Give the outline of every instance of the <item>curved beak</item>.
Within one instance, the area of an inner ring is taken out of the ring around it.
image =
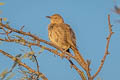
[[[46,16],[47,18],[51,18],[51,16]]]

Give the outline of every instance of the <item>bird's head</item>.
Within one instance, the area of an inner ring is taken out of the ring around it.
[[[49,18],[52,24],[57,24],[64,23],[64,21],[62,17],[58,14],[55,14],[51,16],[47,16],[45,17]]]

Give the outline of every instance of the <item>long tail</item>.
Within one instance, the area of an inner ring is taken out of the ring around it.
[[[83,67],[86,71],[88,68],[87,63],[86,62],[83,57],[82,57],[80,53],[76,47],[71,47],[71,48],[73,51],[76,58],[75,57],[76,61],[81,65],[82,69]]]

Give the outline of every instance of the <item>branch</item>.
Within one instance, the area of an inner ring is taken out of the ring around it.
[[[36,43],[32,43],[28,41],[24,40],[24,41],[26,45],[22,44],[22,45],[27,46],[27,44],[33,46],[37,46],[44,49],[49,51],[56,55],[61,56],[61,54],[55,50],[51,49]],[[79,74],[83,80],[86,80],[84,75],[83,71],[79,70],[76,66],[77,65],[71,64],[71,68],[72,66]],[[0,37],[0,41],[11,42],[18,42],[18,39],[8,39],[10,40],[6,39],[1,39]],[[72,59],[76,58],[70,54],[67,54],[70,56],[64,56],[64,58],[66,58],[69,62],[70,58],[68,57],[74,58]],[[38,65],[39,66],[37,61],[37,69],[38,69]],[[31,50],[33,51],[32,48]],[[73,63],[73,62],[72,61],[72,63]],[[39,71],[40,70],[38,70],[38,71]]]
[[[8,24],[2,24],[2,23],[0,23],[0,26],[2,26],[2,29],[5,28],[13,32],[16,32],[16,33],[24,35],[24,36],[28,36],[34,39],[34,40],[38,42],[42,42],[49,45],[57,49],[57,50],[60,50],[64,55],[62,57],[65,57],[65,55],[67,55],[69,56],[78,62],[79,65],[81,65],[81,67],[87,71],[88,68],[87,68],[87,65],[85,61],[79,52],[78,50],[77,53],[78,55],[77,56],[74,56],[71,54],[65,51],[66,51],[54,44],[45,40],[41,39],[40,38],[30,33],[30,32],[25,32],[21,30],[17,30],[17,29],[12,28]],[[46,48],[46,50],[49,50],[51,52],[57,53],[54,51],[45,47],[44,48]],[[60,54],[57,54],[57,55],[61,56]],[[36,44],[35,44],[36,45]],[[38,45],[38,44],[37,44]],[[42,46],[43,47],[43,46]]]
[[[7,28],[7,29],[17,33],[20,34],[32,37],[34,40],[37,40],[44,43],[56,48],[57,49],[64,53],[65,51],[66,53],[66,51],[52,43],[45,40],[41,39],[34,35],[29,32],[25,32],[21,30],[19,30],[12,28],[7,24],[3,25],[5,24],[0,23],[0,27],[1,25],[3,29],[3,27]]]
[[[35,60],[37,67],[37,72],[39,72],[39,66],[37,58],[34,53],[33,56],[35,59]],[[33,47],[29,46],[30,50],[33,52],[32,48]],[[40,76],[37,76],[37,80],[38,78]]]
[[[113,33],[112,30],[112,26],[110,22],[110,15],[108,15],[108,22],[109,30],[109,34],[107,38],[107,42],[104,55],[102,61],[101,59],[101,63],[97,71],[92,77],[93,80],[98,74],[101,70],[105,61],[108,54],[109,54],[108,50],[111,37]]]
[[[50,51],[50,52],[54,53],[55,55],[61,56],[61,53],[57,52],[56,50],[54,50],[41,45],[39,43],[36,43],[36,42],[35,43],[34,42],[31,42],[24,39],[24,40],[20,40],[20,39],[11,39],[10,37],[9,39],[2,39],[2,38],[0,38],[0,41],[5,41],[5,42],[15,42],[16,43],[22,44],[23,46],[26,46],[29,47],[31,49],[31,51],[33,51],[32,48],[31,48],[32,46],[37,46],[46,50]],[[86,80],[85,75],[84,74],[83,71],[80,70],[80,69],[78,69],[76,65],[73,64],[71,64],[73,68],[79,73],[79,75],[81,76],[82,80]],[[66,58],[69,62],[70,58],[76,59],[76,57],[69,53],[67,53],[67,55],[64,55],[64,58]],[[38,67],[39,65],[38,65],[38,62],[36,61],[37,62],[37,69],[39,73],[39,70]],[[21,42],[22,41],[22,42]],[[29,45],[29,46],[28,46]],[[68,55],[68,56],[67,56]],[[73,63],[73,62],[72,62]]]
[[[39,72],[37,72],[25,64],[23,63],[17,58],[7,53],[2,50],[0,50],[0,54],[1,53],[6,56],[8,57],[19,64],[20,65],[24,67],[31,72],[36,74],[40,76],[38,77],[40,77],[44,80],[48,80],[45,76],[45,75]]]
[[[72,67],[74,67],[74,68],[78,73],[81,77],[82,79],[83,80],[87,80],[85,76],[84,72],[77,68],[76,65],[73,64]]]
[[[13,32],[15,32],[19,34],[21,34],[25,36],[25,35],[30,37],[37,41],[38,42],[42,42],[51,46],[57,49],[58,51],[59,49],[62,53],[66,54],[71,57],[73,55],[69,53],[64,50],[51,42],[49,42],[45,40],[41,39],[38,37],[34,35],[29,32],[25,32],[21,30],[19,30],[12,28],[7,24],[4,24],[0,23],[0,27],[1,25],[2,29],[5,28]],[[9,41],[8,40],[8,42],[9,42]],[[64,58],[64,55],[63,56]],[[74,58],[75,60],[75,57]]]

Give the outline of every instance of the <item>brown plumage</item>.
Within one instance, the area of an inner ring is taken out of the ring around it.
[[[76,39],[75,34],[68,24],[64,23],[64,21],[62,17],[58,14],[53,14],[55,15],[49,16],[46,17],[50,18],[51,22],[48,26],[48,36],[51,42],[53,42],[53,43],[67,51],[69,51],[69,48],[76,47]]]
[[[64,23],[64,21],[62,17],[58,14],[55,14],[51,16],[47,16],[47,18],[50,18],[50,22],[51,22],[48,26],[48,36],[51,42],[67,51],[68,53],[69,51],[70,47],[73,51],[76,57],[76,61],[85,69],[87,69],[85,66],[87,65],[83,58],[80,54],[77,48],[76,47],[76,39],[75,34],[72,29],[68,24]],[[73,64],[71,60],[68,61],[72,64]]]

